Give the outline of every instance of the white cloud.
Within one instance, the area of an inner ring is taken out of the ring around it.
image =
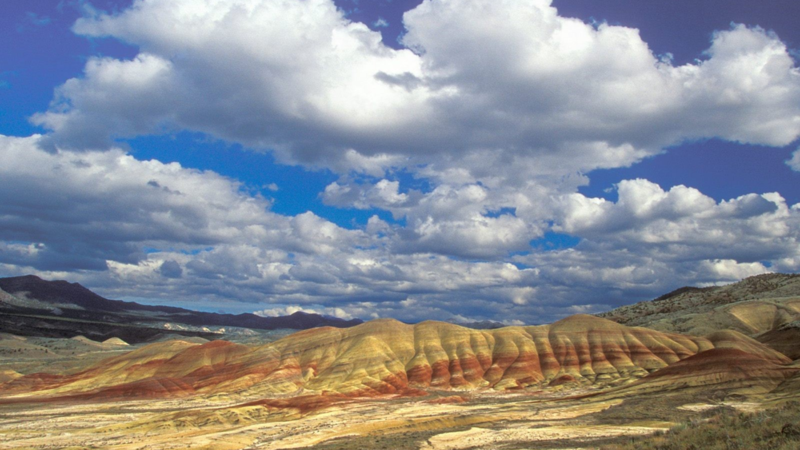
[[[606,248],[624,248],[642,254],[660,255],[660,258],[705,260],[710,259],[735,259],[741,261],[754,261],[769,260],[796,254],[800,249],[800,216],[797,209],[789,207],[781,196],[775,193],[759,195],[750,194],[718,203],[694,189],[676,185],[668,191],[647,180],[623,180],[618,186],[619,199],[616,203],[601,199],[589,198],[577,193],[564,196],[563,218],[555,225],[554,230],[581,236]]]
[[[532,203],[524,194],[505,188],[491,189],[475,183],[458,186],[442,184],[426,194],[413,190],[406,193],[399,192],[399,182],[383,179],[371,185],[356,183],[342,185],[337,182],[327,186],[322,196],[326,204],[355,207],[361,209],[378,208],[391,211],[395,218],[405,218],[408,226],[396,230],[394,250],[400,252],[432,252],[474,258],[491,258],[505,256],[511,251],[520,251],[528,248],[530,240],[543,234],[542,211],[538,211],[534,220],[525,220],[517,215],[515,211],[503,211],[504,206],[514,210],[519,204],[519,213],[524,215]],[[531,190],[530,195],[542,191]]]
[[[367,186],[360,184],[342,184],[335,182],[328,185],[321,195],[326,204],[343,207],[352,207],[360,209],[369,209],[377,207],[383,209],[391,209],[400,208],[412,201],[416,194],[411,195],[399,192],[399,182],[382,179],[373,185]]]
[[[334,317],[347,320],[353,319],[353,316],[340,307],[332,308],[318,307],[320,308],[307,308],[296,305],[289,305],[287,306],[270,308],[254,312],[254,314],[264,317],[268,317],[285,316],[300,312],[323,315]]]
[[[382,45],[380,33],[369,30],[365,24],[348,22],[331,1],[234,1],[226,2],[185,0],[168,2],[142,1],[120,14],[79,19],[73,30],[88,36],[112,36],[139,46],[143,52],[132,61],[89,60],[83,78],[70,80],[58,90],[58,100],[50,111],[36,117],[35,121],[55,130],[57,142],[82,145],[101,142],[108,133],[124,136],[171,127],[195,129],[251,145],[282,148],[299,161],[324,158],[323,149],[334,148],[344,153],[346,143],[376,142],[407,122],[423,119],[425,106],[416,101],[428,95],[424,86],[411,92],[375,78],[378,73],[395,76],[420,74],[420,60],[408,50],[392,50]]]
[[[78,21],[73,29],[82,36],[118,38],[140,49],[133,59],[90,58],[82,75],[61,85],[50,108],[32,119],[52,132],[44,137],[0,138],[3,164],[0,168],[0,269],[9,274],[33,270],[89,283],[108,295],[218,301],[226,299],[277,305],[264,310],[304,308],[357,317],[391,316],[414,320],[436,317],[523,318],[529,323],[658,295],[681,284],[710,283],[767,270],[761,261],[771,261],[776,268],[800,268],[798,205],[790,207],[779,194],[751,194],[720,202],[688,186],[663,187],[643,179],[619,182],[617,202],[577,194],[593,169],[629,166],[676,143],[707,138],[776,146],[786,145],[800,136],[800,75],[785,45],[774,34],[740,25],[715,33],[703,59],[679,67],[654,55],[635,29],[560,17],[548,0],[428,0],[404,15],[406,51],[384,47],[380,33],[348,20],[330,0],[141,0],[115,15],[96,13]],[[260,150],[273,150],[279,161],[326,168],[340,176],[320,194],[326,205],[389,211],[397,223],[373,216],[363,230],[346,230],[310,212],[291,217],[272,213],[269,199],[247,194],[235,180],[170,164],[138,160],[108,145],[109,139],[190,129]],[[574,249],[538,251],[528,244],[551,230],[582,238]],[[788,166],[799,171],[796,151]],[[407,187],[407,175],[420,185]]]
[[[275,148],[287,160],[336,167],[351,158],[381,157],[413,167],[420,163],[437,163],[467,151],[499,150],[511,156],[554,156],[568,171],[627,165],[672,143],[708,137],[771,145],[785,145],[800,135],[800,76],[783,42],[760,29],[740,26],[715,34],[705,61],[676,67],[655,57],[636,29],[602,24],[596,28],[579,20],[561,17],[548,1],[498,0],[431,0],[404,14],[405,44],[419,53],[383,46],[380,35],[360,23],[349,22],[331,1],[248,1],[144,0],[122,13],[80,19],[73,29],[86,36],[112,36],[139,46],[142,53],[131,61],[90,59],[83,77],[70,80],[60,88],[58,100],[49,111],[35,117],[36,122],[54,130],[57,142],[75,144],[97,143],[110,134],[124,136],[173,128],[189,128],[258,147]],[[578,147],[588,157],[579,163],[569,152]],[[381,162],[364,165],[371,174],[379,174]]]
[[[371,220],[372,233],[343,229],[311,213],[288,217],[270,212],[268,200],[245,193],[237,182],[215,174],[153,161],[139,161],[119,150],[73,152],[60,149],[52,153],[42,150],[40,137],[20,138],[0,137],[0,152],[3,156],[0,190],[0,271],[9,275],[32,272],[82,282],[112,298],[130,297],[211,302],[244,302],[293,305],[314,309],[313,305],[325,304],[324,314],[370,318],[377,314],[417,319],[446,316],[462,306],[449,300],[458,296],[479,295],[488,306],[492,289],[504,289],[521,284],[532,271],[522,270],[503,262],[473,264],[427,253],[397,254],[391,250],[392,242],[374,233],[392,233],[385,221]],[[403,313],[401,302],[418,295],[428,296],[432,303]]]
[[[3,163],[0,167],[0,226],[3,240],[28,243],[11,252],[26,260],[28,265],[42,269],[104,269],[108,260],[124,263],[135,263],[146,258],[143,248],[195,249],[223,245],[242,245],[278,248],[288,251],[325,254],[337,248],[354,245],[367,236],[359,231],[345,230],[310,213],[290,218],[272,213],[267,199],[244,194],[239,183],[211,172],[186,169],[176,163],[164,164],[157,161],[139,161],[119,150],[85,152],[57,151],[49,154],[40,147],[42,137],[18,138],[0,136]],[[173,265],[170,273],[178,273]],[[20,251],[24,247],[35,251]]]
[[[787,159],[786,163],[793,171],[800,172],[800,149],[792,153],[792,157],[788,160]]]
[[[406,51],[384,47],[379,33],[345,18],[330,0],[294,1],[143,0],[117,15],[95,15],[79,20],[73,29],[86,36],[111,36],[139,46],[140,54],[133,60],[91,59],[82,77],[66,81],[49,111],[34,117],[34,121],[53,130],[53,142],[71,146],[99,145],[109,136],[125,136],[189,128],[257,148],[274,148],[280,160],[330,168],[343,176],[321,194],[327,204],[343,207],[386,209],[409,225],[396,233],[396,251],[440,253],[471,258],[495,258],[526,249],[528,242],[541,236],[562,205],[556,199],[572,193],[587,180],[583,174],[595,169],[628,166],[677,142],[714,137],[748,143],[784,145],[800,136],[800,74],[783,42],[769,32],[740,25],[715,33],[704,60],[681,66],[656,58],[635,29],[560,17],[548,1],[495,0],[428,0],[404,15]],[[688,187],[668,197],[683,204],[658,203],[660,211],[650,211],[634,197],[615,208],[635,215],[682,214],[684,209],[707,209],[709,199]],[[404,189],[389,174],[400,169],[432,184],[428,193]],[[582,210],[582,214],[597,214],[604,204]],[[565,229],[575,225],[575,207]],[[297,218],[294,224],[304,230],[305,219]],[[515,214],[491,215],[506,208]]]
[[[720,260],[706,261],[704,265],[706,269],[716,275],[716,278],[729,281],[737,281],[747,277],[770,272],[764,265],[759,262],[745,263],[740,263],[734,260]]]

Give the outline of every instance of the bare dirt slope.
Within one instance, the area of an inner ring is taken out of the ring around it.
[[[538,388],[561,389],[578,386],[614,386],[631,382],[692,357],[716,349],[736,350],[737,354],[719,353],[718,358],[747,356],[764,363],[767,372],[791,362],[785,356],[733,330],[702,337],[686,336],[621,325],[611,321],[587,315],[577,315],[546,326],[510,327],[494,330],[474,330],[438,321],[409,325],[392,320],[378,320],[348,329],[322,328],[300,332],[266,345],[253,347],[222,341],[214,341],[200,345],[182,341],[170,341],[149,345],[107,360],[76,374],[32,374],[2,384],[0,398],[50,398],[65,399],[151,397],[168,398],[204,395],[246,400],[285,395],[317,395],[336,394],[359,397],[401,393],[411,395],[430,389],[474,390],[479,389],[509,390]]]

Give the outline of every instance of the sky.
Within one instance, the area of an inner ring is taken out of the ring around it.
[[[800,271],[800,28],[800,3],[793,0],[642,2],[638,0],[49,0],[0,3],[0,277],[28,274],[79,282],[106,297],[209,311],[282,315],[304,310],[342,318],[469,321],[492,320],[509,324],[544,324],[575,313],[593,313],[656,297],[679,287],[723,284],[765,272]]]

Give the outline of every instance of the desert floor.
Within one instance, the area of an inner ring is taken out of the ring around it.
[[[703,397],[678,395],[617,399],[601,396],[574,398],[580,391],[559,394],[536,392],[507,393],[483,392],[461,393],[443,390],[424,397],[387,397],[368,399],[341,399],[314,411],[259,405],[244,406],[235,402],[225,403],[197,398],[190,399],[101,403],[0,404],[0,447],[14,449],[110,448],[125,449],[181,449],[185,448],[230,449],[277,449],[300,448],[345,449],[458,449],[481,448],[513,449],[530,448],[545,449],[590,448],[654,433],[690,417],[701,417],[703,411],[725,404],[747,412],[760,408],[760,403],[738,399],[697,401]]]

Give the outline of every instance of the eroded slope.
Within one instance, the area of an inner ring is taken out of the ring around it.
[[[779,367],[789,362],[788,358],[736,332],[715,333],[707,337],[687,336],[622,325],[592,316],[577,315],[546,326],[511,327],[494,330],[474,330],[447,323],[435,322],[408,325],[392,320],[378,320],[348,329],[325,328],[303,331],[261,347],[250,347],[217,340],[201,345],[178,341],[153,344],[105,361],[85,371],[71,375],[37,374],[14,378],[0,386],[7,400],[25,398],[91,398],[180,397],[198,395],[221,399],[259,399],[287,395],[328,395],[367,396],[398,393],[411,394],[430,389],[474,390],[488,388],[502,390],[565,385],[617,385],[638,379],[656,371],[712,349],[731,349],[761,361],[769,367]]]

